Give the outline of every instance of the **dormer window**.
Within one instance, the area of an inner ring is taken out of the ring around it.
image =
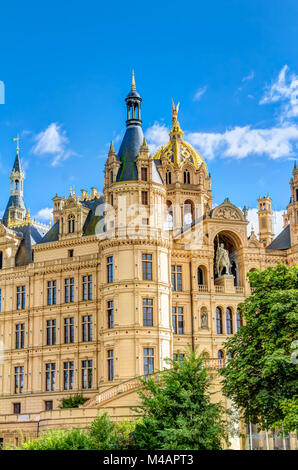
[[[184,184],[190,184],[190,174],[188,170],[185,170],[184,173]]]
[[[75,231],[75,217],[74,215],[70,215],[68,218],[68,233],[74,233]]]
[[[143,181],[147,181],[148,179],[148,172],[146,167],[142,167],[141,170],[141,180]]]

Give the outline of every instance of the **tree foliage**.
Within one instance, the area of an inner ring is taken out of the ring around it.
[[[143,419],[136,426],[134,437],[139,449],[181,449],[185,450],[198,449],[221,449],[225,441],[227,442],[227,430],[226,423],[223,418],[223,409],[220,403],[211,403],[209,389],[211,379],[203,365],[203,360],[201,356],[197,357],[195,351],[189,350],[184,359],[176,361],[169,360],[171,369],[164,371],[157,376],[153,376],[141,381],[143,386],[142,390],[138,392],[141,399],[141,406],[136,410]]]
[[[64,398],[63,397],[59,406],[60,409],[74,408],[78,408],[80,404],[81,405],[88,401],[88,398],[87,398],[80,394],[77,394]]]
[[[298,314],[298,272],[297,265],[292,267],[279,264],[275,267],[270,267],[265,270],[257,270],[248,274],[249,281],[253,290],[252,295],[239,306],[241,315],[245,319],[245,323],[236,334],[225,343],[225,348],[232,357],[221,372],[223,378],[223,391],[225,395],[232,399],[241,410],[246,421],[258,423],[261,429],[274,429],[277,423],[281,423],[286,417],[286,410],[285,403],[291,402],[297,390],[297,366],[294,362],[292,345],[297,336]],[[290,426],[287,431],[294,430],[295,426]]]
[[[87,430],[78,429],[50,430],[42,433],[40,437],[27,441],[23,441],[21,445],[18,449],[25,450],[126,450],[135,447],[133,433],[136,425],[136,421],[130,421],[125,419],[120,422],[112,422],[108,414],[104,412],[102,415],[98,415]],[[11,446],[6,448],[11,450]]]

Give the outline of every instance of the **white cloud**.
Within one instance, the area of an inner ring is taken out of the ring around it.
[[[169,134],[168,136],[169,131],[167,127],[163,124],[161,124],[157,122],[156,121],[153,125],[146,130],[145,135],[151,154],[155,153],[158,148],[163,145],[169,141]]]
[[[196,92],[194,96],[194,101],[199,101],[203,95],[206,91],[207,90],[207,86],[206,86],[199,88]]]
[[[249,222],[249,226],[248,224],[247,231],[248,235],[250,235],[252,227],[253,226],[255,234],[258,238],[259,227],[258,222],[257,208],[253,208],[248,210],[247,219]],[[282,215],[285,211],[272,211],[273,213],[273,228],[274,236],[276,237],[283,229],[283,219]]]
[[[259,128],[254,129],[250,126],[237,126],[222,133],[209,133],[195,132],[187,134],[187,140],[193,145],[198,147],[204,157],[212,159],[217,156],[241,159],[253,154],[258,155],[266,155],[273,159],[295,155],[298,141],[298,126],[294,124],[289,124],[284,126],[261,129]]]
[[[48,222],[50,218],[52,218],[53,209],[51,208],[42,208],[44,209],[40,209],[36,215],[33,217],[37,220],[41,220],[46,221]]]
[[[53,157],[51,164],[54,166],[58,165],[61,161],[65,160],[70,157],[77,154],[71,150],[66,148],[69,142],[65,130],[62,129],[60,124],[56,123],[51,123],[46,129],[38,134],[35,138],[36,143],[32,150],[35,155],[42,156],[49,155]]]
[[[242,82],[246,82],[252,80],[255,76],[255,75],[254,71],[251,71],[248,75],[242,78]]]
[[[294,118],[298,116],[298,75],[293,73],[289,75],[289,67],[286,65],[284,65],[279,74],[277,78],[265,91],[264,95],[259,103],[262,104],[282,102],[284,103],[282,112],[280,116],[281,120]]]
[[[200,150],[202,156],[211,159],[215,158],[216,156],[240,159],[253,155],[266,155],[274,160],[283,157],[293,157],[297,148],[298,142],[298,125],[289,123],[286,125],[264,129],[255,129],[250,126],[238,126],[220,133],[215,133],[191,132],[185,133],[185,139]],[[152,154],[162,145],[168,142],[169,138],[168,133],[169,131],[165,125],[156,123],[146,130],[146,137]]]

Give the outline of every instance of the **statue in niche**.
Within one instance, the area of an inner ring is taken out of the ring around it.
[[[202,311],[201,316],[201,328],[203,329],[207,329],[208,327],[208,315],[207,311],[203,310],[205,311]]]
[[[228,275],[231,275],[231,264],[228,250],[225,249],[223,243],[219,244],[218,243],[217,253],[216,251],[215,268],[215,273],[217,277],[221,277],[223,269],[225,268],[226,272],[224,272]]]

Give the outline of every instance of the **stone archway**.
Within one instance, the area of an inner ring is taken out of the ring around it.
[[[228,251],[230,263],[230,268],[231,274],[234,278],[234,286],[241,286],[242,272],[242,267],[239,263],[239,252],[242,245],[241,241],[238,235],[231,231],[224,230],[217,233],[214,238],[213,242],[214,250],[214,260],[213,264],[214,268],[214,280],[217,276],[215,266],[216,255],[218,247],[223,244],[224,248]],[[224,267],[222,274],[228,274]]]

